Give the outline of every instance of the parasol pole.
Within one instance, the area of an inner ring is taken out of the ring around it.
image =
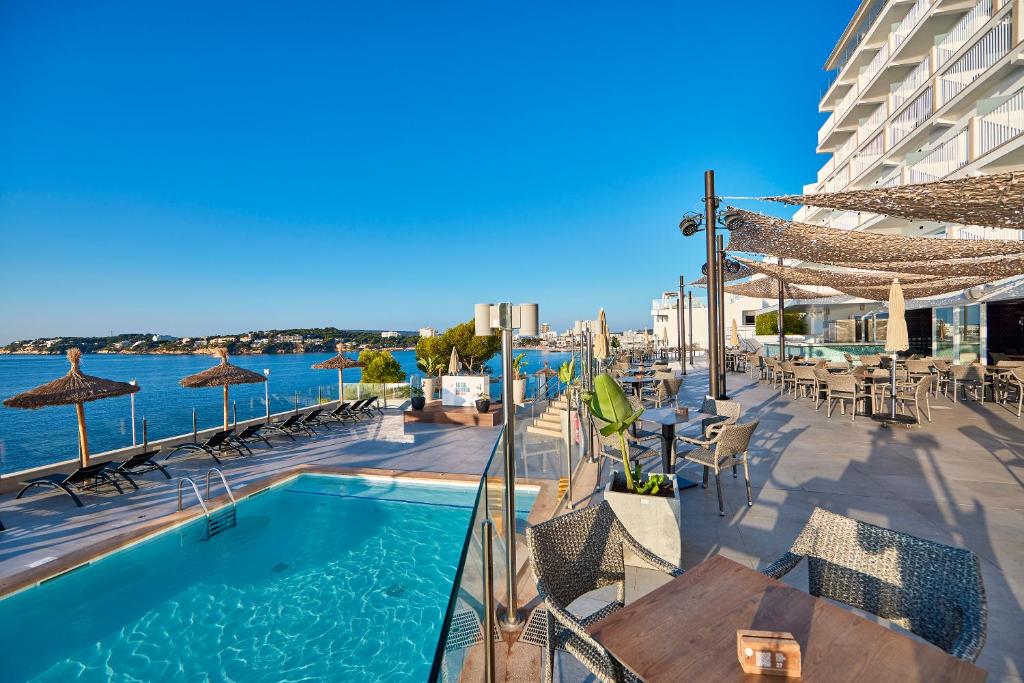
[[[223,387],[223,416],[224,430],[229,430],[229,389],[227,383]]]
[[[82,403],[75,403],[79,435],[80,461],[83,468],[89,465],[89,456],[87,430],[85,421],[84,406]]]
[[[339,404],[344,401],[344,390],[343,369],[339,367],[338,372],[339,400]]]

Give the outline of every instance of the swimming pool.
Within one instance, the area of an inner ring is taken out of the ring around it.
[[[238,503],[238,525],[204,541],[206,523],[201,518],[0,601],[0,642],[5,643],[0,678],[5,681],[176,681],[221,680],[248,681],[351,680],[423,681],[428,677],[475,500],[476,485],[420,483],[353,476],[302,475]]]

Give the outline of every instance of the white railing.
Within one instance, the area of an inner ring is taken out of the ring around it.
[[[848,211],[844,211],[829,218],[828,222],[830,227],[837,229],[854,230],[861,224],[861,217],[858,212]]]
[[[835,156],[829,158],[827,162],[817,171],[817,178],[819,183],[827,178],[833,171],[835,167]]]
[[[860,91],[858,85],[855,83],[841,99],[837,103],[835,111],[836,121],[838,122],[856,102]]]
[[[858,145],[858,139],[856,134],[853,134],[837,148],[834,153],[834,160],[836,165],[842,164],[845,160],[849,158]]]
[[[892,169],[889,173],[878,180],[874,184],[875,187],[896,187],[902,184],[902,171],[900,167],[897,167]]]
[[[893,121],[890,127],[890,148],[906,137],[932,114],[932,98],[931,87],[929,87],[903,110]]]
[[[821,127],[818,132],[818,143],[820,146],[831,132],[835,125],[836,117],[835,112],[832,112],[827,118]]]
[[[864,141],[870,139],[879,129],[884,123],[888,116],[888,108],[884,102],[876,107],[869,116],[862,121],[859,126],[857,135],[859,141]]]
[[[884,152],[884,134],[880,132],[872,139],[859,151],[854,155],[851,161],[851,177],[856,178],[882,156]]]
[[[918,0],[913,6],[908,13],[893,29],[892,38],[893,51],[899,48],[902,44],[914,31],[928,12],[933,0]]]
[[[939,97],[940,106],[950,101],[996,62],[1009,52],[1011,40],[1011,21],[1007,18],[1000,22],[987,33],[957,61],[939,77],[940,88]]]
[[[947,176],[966,165],[969,161],[969,139],[968,130],[964,129],[954,137],[941,144],[925,157],[916,163],[908,167],[908,182],[912,184],[936,181]]]
[[[915,92],[930,78],[932,73],[930,56],[926,55],[920,63],[901,81],[891,88],[890,101],[892,110],[896,109],[912,97]]]
[[[1016,137],[1024,133],[1024,89],[1020,89],[1000,106],[988,113],[978,118],[978,156],[983,155]]]
[[[858,88],[861,92],[865,89],[884,67],[890,56],[889,44],[885,42],[865,68],[863,68],[858,76]]]
[[[1008,228],[994,228],[978,226],[949,226],[946,230],[946,237],[954,239],[983,240],[1005,240],[1018,241],[1024,238],[1024,234],[1020,230]]]
[[[831,192],[843,189],[849,184],[850,176],[850,169],[849,165],[844,165],[842,168],[826,181],[825,188],[826,192]]]
[[[943,66],[993,15],[993,0],[980,0],[976,6],[965,15],[958,22],[943,38],[936,46],[937,68]]]

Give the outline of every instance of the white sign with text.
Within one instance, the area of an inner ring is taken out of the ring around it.
[[[489,396],[489,378],[485,376],[444,376],[441,378],[442,400],[442,406],[473,406],[479,395]]]

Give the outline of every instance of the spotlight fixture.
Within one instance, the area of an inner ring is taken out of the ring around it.
[[[731,230],[738,226],[738,223],[742,220],[739,214],[734,212],[726,212],[724,221],[726,228]]]
[[[726,271],[732,274],[739,273],[742,269],[742,265],[738,262],[734,260],[726,258],[725,261],[725,267]]]
[[[684,216],[679,224],[679,228],[684,237],[689,237],[700,231],[703,221],[702,217],[698,214],[692,213]]]

